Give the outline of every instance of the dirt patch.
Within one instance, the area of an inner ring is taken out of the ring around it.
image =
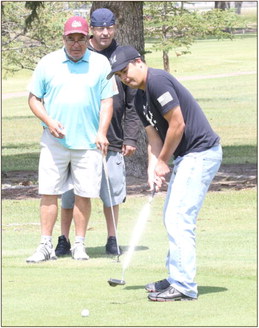
[[[220,191],[228,189],[239,190],[249,188],[255,188],[257,185],[257,165],[253,164],[242,164],[238,165],[222,165],[219,171],[213,181],[210,187],[209,191]],[[2,199],[13,199],[18,200],[30,198],[41,198],[38,194],[38,187],[37,183],[38,177],[38,173],[33,171],[12,171],[10,172],[2,172]],[[136,196],[146,194],[148,189],[146,176],[139,178],[128,176],[127,179],[127,194]],[[166,192],[166,185],[162,191],[162,192]]]

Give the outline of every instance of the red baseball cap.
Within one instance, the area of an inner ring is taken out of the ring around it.
[[[74,33],[81,33],[85,35],[88,35],[89,29],[87,21],[84,18],[80,16],[73,16],[67,20],[64,26],[64,35],[68,35]]]

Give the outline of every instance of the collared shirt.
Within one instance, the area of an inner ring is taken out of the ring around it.
[[[65,147],[71,149],[96,149],[95,140],[99,125],[99,115],[101,100],[112,97],[114,93],[114,81],[107,80],[106,77],[110,71],[110,63],[104,56],[87,50],[81,60],[74,62],[68,58],[63,48],[43,57],[39,62],[34,72],[29,91],[37,97],[43,99],[45,108],[48,114],[51,118],[60,122],[65,128],[65,139],[56,139]]]

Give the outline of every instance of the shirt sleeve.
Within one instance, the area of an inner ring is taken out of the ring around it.
[[[140,121],[134,105],[134,99],[137,91],[136,89],[132,89],[125,85],[123,85],[124,90],[125,94],[125,105],[124,126],[124,140],[123,144],[132,146],[136,147],[137,143],[137,141],[140,129]]]
[[[43,66],[43,62],[44,61],[40,60],[36,67],[34,71],[30,82],[28,86],[28,91],[37,97],[42,99],[44,96],[46,92],[44,75],[43,74],[44,71]]]
[[[167,113],[168,111],[177,106],[179,106],[179,100],[174,87],[173,82],[169,80],[167,76],[161,75],[157,75],[155,79],[150,79],[148,86],[149,90],[149,94],[156,107],[161,113],[163,115]]]
[[[114,77],[108,81],[107,76],[109,74],[111,69],[110,64],[108,60],[105,56],[102,55],[104,63],[103,64],[102,84],[102,90],[101,97],[102,101],[104,99],[114,97],[112,96],[118,93],[118,90],[116,85],[116,82]]]

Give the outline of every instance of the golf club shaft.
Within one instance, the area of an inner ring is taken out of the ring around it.
[[[124,260],[122,272],[122,279],[120,280],[124,280],[125,271],[129,265],[134,251],[137,245],[144,230],[145,225],[150,215],[151,208],[151,204],[156,192],[155,185],[154,183],[154,187],[150,194],[148,202],[143,206],[136,223],[131,237],[130,244],[128,251]]]
[[[110,203],[111,207],[111,211],[112,217],[114,228],[116,240],[116,244],[117,248],[118,256],[120,255],[119,243],[118,239],[116,223],[115,218],[112,202],[111,192],[110,187],[109,181],[109,177],[107,165],[106,158],[104,154],[103,157],[103,165],[106,179],[108,192],[109,196]]]

